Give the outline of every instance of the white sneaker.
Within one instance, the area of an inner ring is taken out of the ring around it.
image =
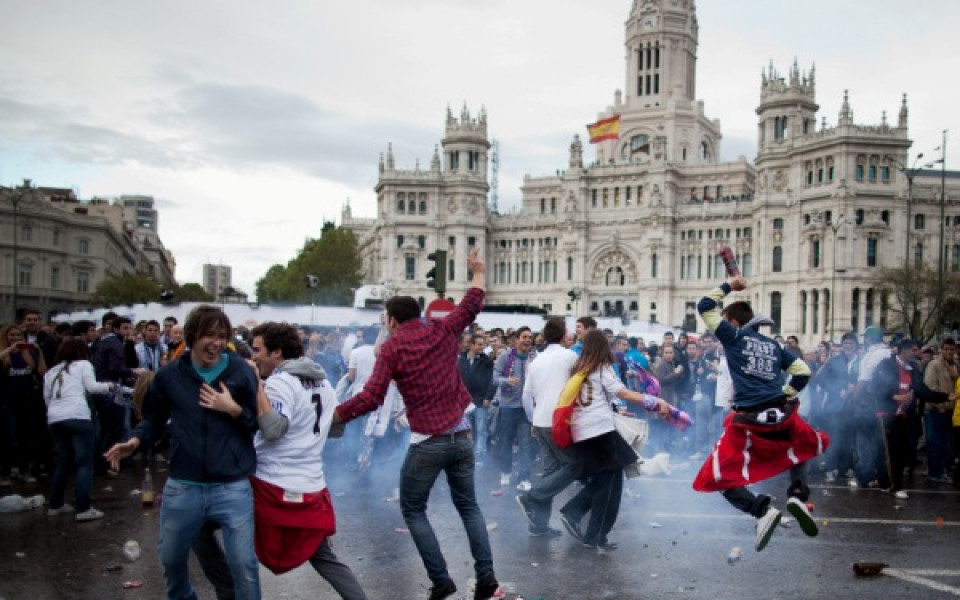
[[[509,474],[501,474],[500,479],[500,485],[503,486],[508,486],[510,483],[511,475]]]
[[[58,508],[47,508],[47,516],[55,516],[74,512],[74,507],[68,504],[64,504]]]
[[[898,490],[893,493],[893,494],[896,499],[900,499],[904,500],[909,499],[909,497],[908,493],[904,490]]]
[[[756,533],[755,548],[757,552],[762,551],[768,544],[781,519],[782,515],[780,511],[772,507],[768,507],[764,515],[757,519],[756,528]]]
[[[818,527],[815,520],[810,513],[808,508],[805,503],[795,497],[790,497],[786,504],[786,508],[796,520],[803,532],[808,536],[812,537],[818,535]]]
[[[834,483],[837,478],[837,470],[832,470],[828,471],[824,474],[824,479],[825,483]]]
[[[76,514],[75,521],[90,521],[100,519],[104,517],[104,513],[92,507],[86,511]]]
[[[28,473],[24,475],[22,479],[24,483],[31,484],[36,483],[37,481],[36,477],[29,473]]]
[[[527,480],[522,480],[517,484],[516,489],[522,492],[529,492],[532,488],[532,484]]]

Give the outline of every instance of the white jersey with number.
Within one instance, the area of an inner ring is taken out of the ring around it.
[[[266,394],[273,408],[281,415],[287,418],[289,424],[287,432],[278,440],[268,442],[259,430],[254,438],[257,460],[256,477],[289,491],[305,493],[322,491],[326,486],[323,469],[322,454],[337,403],[334,387],[326,379],[313,383],[309,379],[305,385],[298,377],[282,372],[275,372],[266,380],[265,387]],[[318,419],[317,403],[321,408]]]

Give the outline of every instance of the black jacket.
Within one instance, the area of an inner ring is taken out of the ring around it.
[[[170,477],[199,483],[218,483],[235,481],[249,477],[256,471],[256,456],[253,443],[253,435],[256,430],[256,398],[258,382],[253,370],[240,358],[232,353],[227,353],[229,362],[225,371],[210,384],[219,391],[221,382],[227,387],[233,398],[243,409],[243,413],[235,419],[224,413],[204,408],[198,403],[200,387],[204,382],[191,362],[190,353],[186,353],[159,370],[149,387],[143,403],[143,419],[132,434],[141,440],[141,446],[145,446],[160,438],[169,420],[170,447]]]
[[[898,406],[893,396],[899,393],[899,368],[896,356],[890,356],[879,363],[872,377],[869,388],[870,396],[874,399],[877,415],[883,414],[885,424],[889,427],[897,416],[913,419],[920,417],[917,408],[919,401],[936,403],[947,401],[947,394],[931,390],[924,383],[922,374],[919,369],[915,367],[910,371],[911,377],[911,389],[914,393],[914,398],[907,407],[905,414],[896,415]]]
[[[119,383],[134,379],[134,375],[127,363],[124,340],[114,333],[110,333],[101,337],[98,341],[91,361],[94,367],[97,381]]]
[[[479,353],[471,365],[467,351],[458,356],[458,367],[463,384],[470,394],[475,405],[479,407],[486,400],[492,399],[496,389],[493,383],[493,361],[483,352]]]

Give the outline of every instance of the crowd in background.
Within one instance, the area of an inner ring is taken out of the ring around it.
[[[89,504],[90,476],[117,476],[102,458],[103,451],[126,437],[138,418],[135,388],[184,352],[183,328],[174,317],[136,323],[110,312],[100,322],[46,323],[37,311],[26,311],[22,321],[0,328],[0,488],[37,485],[39,479],[51,478],[51,509],[62,507],[66,475],[76,468],[78,483],[77,515],[92,519],[103,515]],[[908,338],[886,344],[883,330],[871,326],[862,337],[846,333],[840,343],[820,342],[816,347],[800,348],[796,337],[776,338],[792,353],[803,358],[814,372],[811,384],[801,397],[801,409],[814,426],[829,433],[833,442],[826,454],[810,464],[828,484],[843,479],[852,487],[881,487],[903,498],[920,474],[933,485],[953,483],[960,449],[960,409],[956,404],[958,372],[955,341],[947,337],[939,346],[922,348]],[[674,460],[700,460],[713,449],[732,395],[720,344],[712,334],[665,334],[662,340],[646,340],[603,329],[614,357],[613,370],[628,390],[651,393],[694,416],[694,427],[680,434],[662,420],[650,418],[649,454],[668,452]],[[457,367],[473,402],[467,414],[473,427],[477,463],[496,466],[502,486],[515,485],[520,492],[528,492],[539,457],[521,397],[525,370],[546,347],[542,333],[527,328],[486,330],[474,323],[462,335]],[[361,422],[350,423],[343,439],[331,443],[330,454],[362,479],[382,474],[394,478],[407,436],[402,400],[394,388],[384,407]],[[299,328],[305,355],[322,367],[342,402],[360,392],[373,369],[379,329]],[[579,353],[582,338],[597,325],[591,317],[582,317],[560,345]],[[249,357],[249,331],[240,326],[234,330],[230,349]],[[163,440],[137,458],[164,461]],[[65,393],[84,402],[62,411],[57,402]]]

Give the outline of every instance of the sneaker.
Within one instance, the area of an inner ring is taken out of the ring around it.
[[[850,478],[852,479],[848,479],[847,483],[848,487],[855,489],[860,487],[859,482],[854,478]]]
[[[528,492],[532,489],[532,485],[529,480],[522,480],[517,484],[516,489],[522,492]]]
[[[813,537],[818,534],[818,527],[806,504],[796,497],[790,497],[786,503],[786,507],[798,524],[803,532],[808,536]]]
[[[836,470],[832,470],[824,472],[824,483],[835,483],[837,478],[838,474]]]
[[[493,597],[500,587],[498,582],[493,572],[489,572],[478,579],[476,583],[474,595],[474,600],[487,600]]]
[[[104,517],[104,513],[92,507],[86,511],[82,512],[76,514],[75,520],[80,522],[96,520],[100,519]]]
[[[578,522],[568,515],[562,512],[561,511],[560,516],[561,522],[570,535],[579,541],[583,542],[583,536]]]
[[[549,538],[562,536],[562,532],[560,530],[548,527],[542,528],[537,528],[532,525],[528,527],[528,534],[532,537],[547,537]]]
[[[64,504],[58,508],[47,508],[47,516],[55,516],[63,514],[71,513],[75,511],[74,507],[68,504]]]
[[[612,551],[618,549],[618,544],[615,542],[606,541],[599,543],[587,542],[583,542],[583,547],[603,551]]]
[[[448,578],[430,588],[430,595],[428,600],[442,600],[456,593],[457,589],[455,584],[452,580]]]
[[[117,478],[119,474],[119,471],[111,469],[106,470],[106,477],[112,479]]]
[[[534,511],[529,498],[526,494],[521,494],[516,496],[516,500],[528,521],[530,526],[531,530],[535,527],[534,518]],[[532,532],[531,535],[535,535]]]
[[[904,490],[898,490],[894,492],[893,491],[893,496],[897,499],[905,500],[910,498],[909,497],[908,493]]]
[[[772,507],[768,507],[764,515],[757,519],[755,549],[758,552],[763,550],[769,542],[781,519],[782,515],[780,511]]]
[[[30,484],[37,483],[37,478],[31,474],[27,473],[22,477],[22,481],[25,483]]]
[[[510,485],[510,479],[511,477],[509,473],[507,474],[501,474],[500,479],[500,485],[501,487]]]

